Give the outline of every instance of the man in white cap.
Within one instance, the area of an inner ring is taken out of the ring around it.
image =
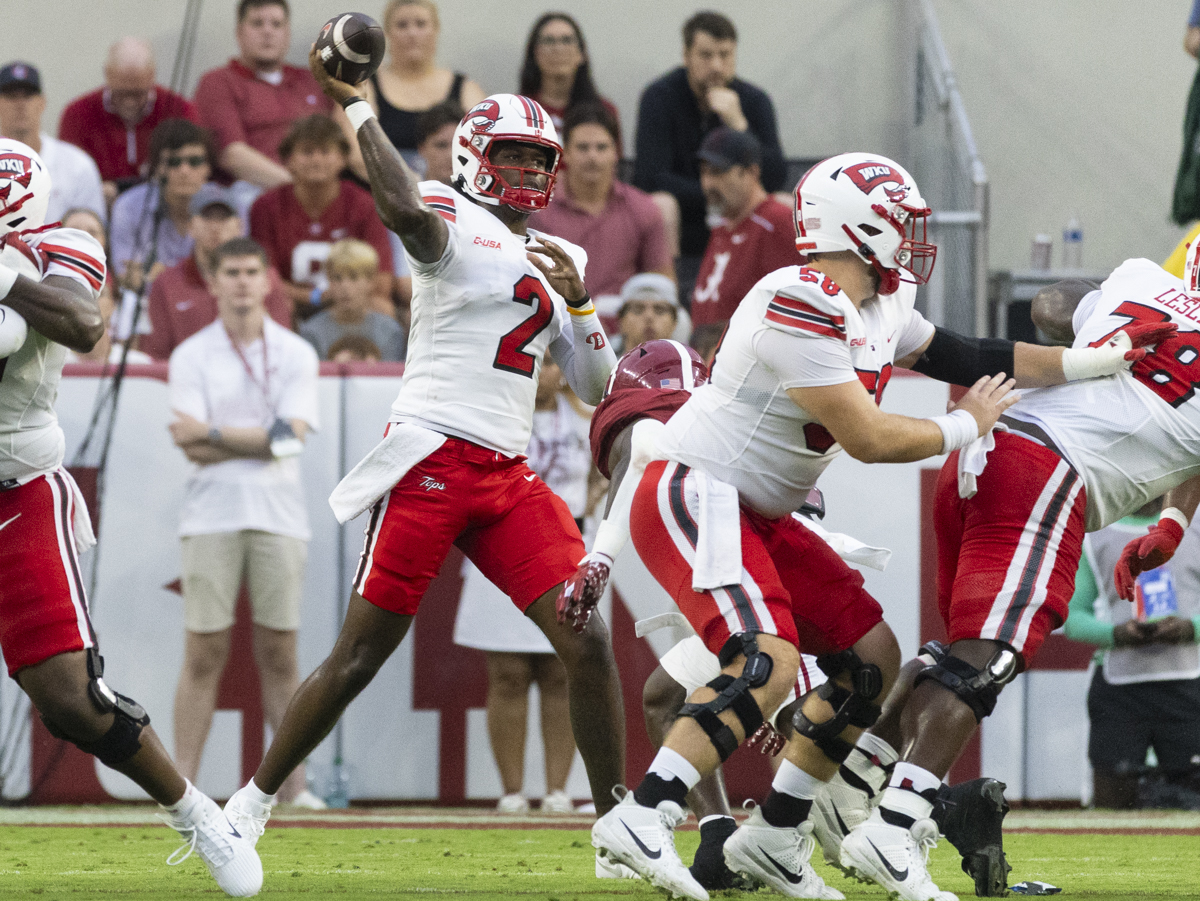
[[[616,352],[621,353],[647,341],[674,337],[682,316],[688,316],[680,307],[676,285],[672,280],[658,273],[647,272],[637,274],[626,281],[621,290],[618,314],[619,346]]]

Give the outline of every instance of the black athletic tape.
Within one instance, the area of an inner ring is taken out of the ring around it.
[[[736,750],[739,744],[735,734],[706,704],[685,704],[678,715],[693,718],[709,737],[723,763]]]
[[[1002,371],[1011,377],[1015,366],[1014,353],[1014,342],[1003,339],[966,337],[936,326],[934,336],[929,346],[911,368],[937,380],[969,388],[983,376],[994,376]]]

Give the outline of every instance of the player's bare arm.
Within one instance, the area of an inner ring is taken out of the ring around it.
[[[408,251],[419,261],[429,263],[441,258],[448,240],[448,231],[444,220],[423,204],[417,190],[417,178],[384,133],[376,119],[370,119],[357,128],[356,134],[378,213],[384,224],[399,236]],[[310,69],[326,96],[343,106],[356,98],[366,100],[365,89],[334,79],[324,68],[314,46],[309,53]]]
[[[884,412],[878,408],[859,380],[830,386],[787,389],[788,395],[797,405],[816,418],[851,456],[863,462],[911,462],[943,453],[944,439],[942,429],[931,419],[918,419]],[[992,428],[1002,413],[1019,400],[1019,395],[1013,393],[1014,382],[1001,374],[979,379],[953,409],[969,412],[977,423],[979,436]]]
[[[103,334],[104,325],[98,304],[86,287],[76,280],[63,276],[52,275],[39,282],[19,275],[2,302],[24,317],[29,327],[45,337],[80,353],[91,351]]]
[[[1075,339],[1072,321],[1074,313],[1080,301],[1089,293],[1100,288],[1100,284],[1092,280],[1078,279],[1068,279],[1040,289],[1032,300],[1031,315],[1035,325],[1053,341],[1068,345]]]

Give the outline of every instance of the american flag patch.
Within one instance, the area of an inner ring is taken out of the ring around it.
[[[682,383],[681,379],[675,378],[665,378],[660,380],[660,389],[667,389],[682,390]]]

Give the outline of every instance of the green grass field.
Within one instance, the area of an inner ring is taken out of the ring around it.
[[[263,896],[279,898],[424,898],[446,895],[485,899],[523,898],[568,900],[603,897],[662,898],[642,883],[595,880],[588,829],[580,828],[430,828],[416,821],[374,828],[359,821],[351,828],[290,827],[270,829],[259,845],[266,875]],[[196,856],[173,868],[163,862],[179,842],[166,828],[133,823],[114,825],[37,825],[0,816],[0,847],[0,899],[162,898],[223,897]],[[1196,833],[1147,834],[1161,824],[1137,824],[1141,829],[1120,834],[1086,832],[1089,823],[1069,820],[1070,833],[1011,832],[1005,843],[1013,870],[1010,883],[1034,878],[1063,887],[1062,898],[1117,899],[1200,898],[1200,837]],[[931,870],[940,887],[973,898],[971,883],[960,870],[953,848],[943,841],[931,858]],[[818,861],[817,867],[827,881],[853,899],[883,899],[884,891],[848,880]],[[695,830],[678,833],[680,854],[688,861],[699,839]],[[488,821],[483,814],[474,816],[480,825]]]

